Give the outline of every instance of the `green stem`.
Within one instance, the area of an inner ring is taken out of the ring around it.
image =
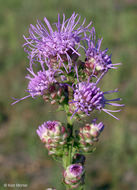
[[[70,136],[72,139],[73,135],[73,121],[72,121],[70,116],[67,116],[67,126],[70,131]]]
[[[79,186],[78,190],[84,190],[84,185],[80,185],[82,186]]]
[[[70,133],[70,135],[67,142],[67,146],[64,152],[63,160],[63,164],[64,168],[65,168],[70,165],[71,165],[72,161],[72,148],[73,134],[73,124],[70,117],[68,115],[67,120],[67,127]]]
[[[73,121],[70,116],[68,110],[66,110],[67,116],[67,127],[70,133],[70,135],[68,139],[66,148],[64,152],[63,159],[63,164],[65,170],[66,168],[66,167],[72,164],[72,162],[74,151],[73,145],[74,143],[73,128]],[[76,189],[79,190],[84,190],[84,186],[82,185],[81,185]],[[71,190],[71,189],[67,184],[66,186],[66,190]]]

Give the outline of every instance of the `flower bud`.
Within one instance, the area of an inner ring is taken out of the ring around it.
[[[103,64],[97,63],[99,62],[95,59],[93,58],[89,58],[91,59],[86,60],[85,65],[85,72],[90,76],[93,72],[94,75],[98,75],[98,73],[103,71],[104,69],[104,68]]]
[[[58,102],[58,103],[62,103],[64,101],[65,97],[66,86],[64,84],[60,84],[56,82],[56,83],[51,84],[48,88],[43,96],[43,98],[46,102],[50,101],[52,105],[53,104],[54,104]]]
[[[63,146],[66,142],[66,138],[67,140],[68,135],[64,126],[62,126],[62,124],[58,121],[49,121],[45,122],[40,126],[39,127],[36,132],[37,132],[38,135],[43,143],[45,143],[45,146],[48,150],[50,155],[51,154],[58,154],[63,148]]]
[[[74,103],[70,103],[72,104],[69,104],[69,111],[73,116],[74,119],[80,120],[82,118],[86,116],[85,113],[80,110],[77,111],[74,115],[73,114],[77,108],[75,104]]]
[[[68,166],[64,172],[64,182],[72,188],[76,188],[82,183],[84,174],[85,171],[83,166],[80,164],[73,164],[69,166]]]
[[[78,154],[78,153],[74,155],[73,159],[73,163],[79,163],[83,165],[84,165],[85,161],[85,159],[86,159],[84,155],[80,154]]]
[[[87,152],[91,150],[92,150],[94,143],[94,142],[98,141],[98,138],[100,134],[104,127],[103,123],[101,121],[99,124],[95,123],[95,119],[91,124],[87,124],[82,128],[80,128],[79,137],[80,146],[81,146],[83,150]]]

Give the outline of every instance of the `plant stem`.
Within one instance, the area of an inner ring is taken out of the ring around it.
[[[67,126],[70,131],[70,137],[74,136],[73,135],[73,121],[72,121],[70,116],[67,116]]]
[[[69,135],[66,148],[65,147],[63,158],[62,159],[64,168],[66,169],[66,167],[72,164],[72,149],[73,135],[73,124],[70,117],[68,115],[67,120],[67,127],[70,135]]]
[[[73,121],[70,116],[68,110],[66,110],[67,118],[67,128],[69,132],[70,135],[69,136],[67,143],[66,149],[63,156],[63,165],[66,170],[67,166],[71,165],[72,163],[73,156],[74,152],[73,145],[74,140],[73,131]],[[83,184],[81,185],[76,189],[79,190],[84,190],[84,188]],[[66,190],[71,190],[71,189],[67,184],[66,186]]]

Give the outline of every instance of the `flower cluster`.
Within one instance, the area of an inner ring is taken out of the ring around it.
[[[62,154],[63,148],[63,146],[66,142],[68,135],[68,134],[64,126],[62,126],[62,124],[58,121],[46,121],[48,122],[44,122],[37,130],[37,133],[41,140],[45,145],[45,146],[48,150],[50,155],[52,154],[53,156],[53,154],[58,155]]]
[[[51,104],[58,103],[62,105],[69,103],[69,111],[75,118],[82,117],[88,115],[88,116],[95,110],[103,111],[107,113],[117,119],[119,119],[112,114],[112,112],[118,112],[121,110],[111,110],[106,108],[106,105],[121,106],[124,105],[112,102],[122,100],[119,98],[108,100],[103,96],[110,93],[117,92],[117,90],[111,91],[102,92],[98,85],[99,82],[108,71],[109,69],[114,68],[116,64],[112,64],[111,57],[107,53],[107,49],[101,51],[101,45],[102,39],[99,39],[96,44],[96,38],[95,31],[94,27],[91,27],[91,22],[84,28],[85,19],[80,26],[80,16],[74,13],[67,21],[64,14],[62,23],[61,24],[60,14],[58,17],[58,22],[54,24],[56,25],[55,31],[52,27],[48,20],[44,18],[47,28],[39,21],[36,26],[30,25],[30,35],[27,39],[25,36],[26,43],[24,45],[27,49],[27,53],[29,54],[30,62],[30,68],[28,70],[32,77],[29,75],[25,78],[29,79],[27,91],[30,94],[20,99],[17,99],[13,104],[17,103],[19,101],[29,97],[33,98],[38,96],[42,96],[45,101],[50,101]],[[39,63],[42,69],[36,73],[33,70],[33,66],[35,62]],[[78,50],[81,48],[85,50],[85,62],[80,59],[80,54]],[[82,44],[87,44],[87,46],[83,46]],[[96,78],[95,82],[92,81]]]
[[[100,134],[104,128],[104,126],[102,122],[101,121],[98,125],[95,121],[95,119],[91,124],[87,124],[82,128],[80,128],[79,137],[80,147],[86,152],[92,151],[94,143],[95,142],[99,141],[98,140],[98,138]]]

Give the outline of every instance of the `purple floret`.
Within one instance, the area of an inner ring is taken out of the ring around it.
[[[101,132],[102,132],[104,128],[104,125],[101,121],[97,126],[97,127],[100,133]]]
[[[96,123],[97,119],[95,119],[92,121],[92,125],[93,123],[96,128],[97,126],[98,131],[101,132],[103,131],[104,127],[104,126],[103,122],[99,122],[98,124]]]

